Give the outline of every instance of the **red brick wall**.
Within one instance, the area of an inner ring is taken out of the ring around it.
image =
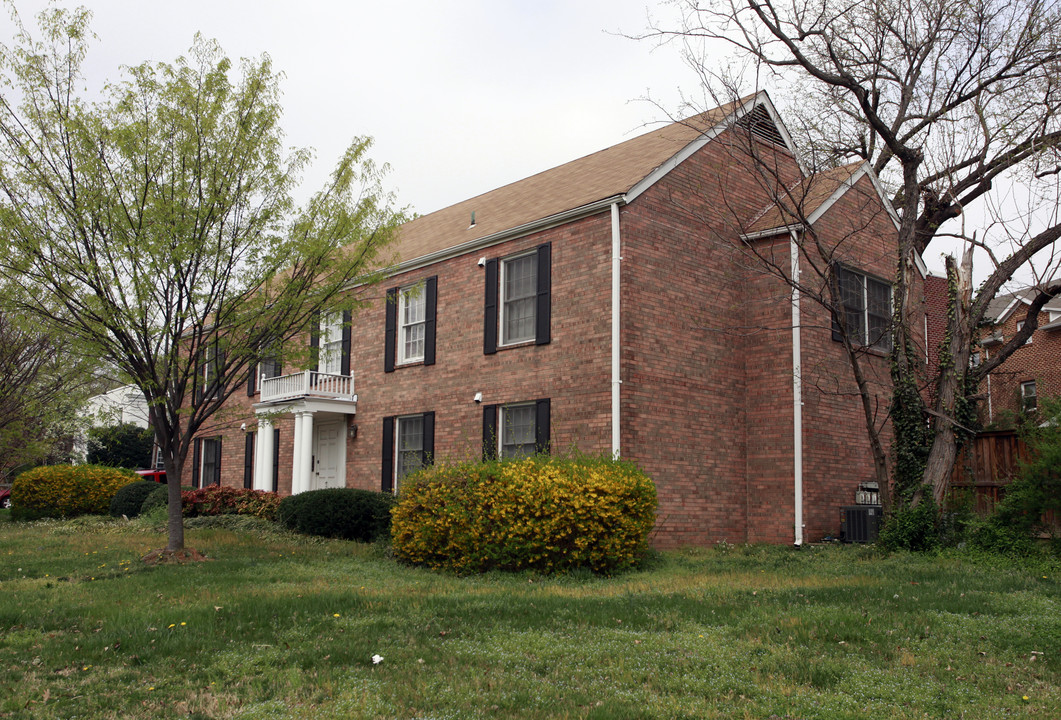
[[[755,541],[786,543],[793,540],[793,428],[791,307],[789,286],[751,258],[738,239],[745,223],[770,202],[770,188],[743,164],[723,135],[621,210],[622,256],[622,454],[639,462],[656,481],[661,505],[654,542],[660,546]],[[380,488],[383,417],[435,411],[435,457],[441,460],[479,458],[483,408],[472,399],[480,391],[485,405],[551,398],[551,440],[554,451],[606,452],[610,447],[610,216],[607,212],[393,277],[371,290],[368,304],[353,321],[351,364],[357,394],[357,438],[346,442],[346,482],[349,487]],[[856,483],[872,476],[862,417],[838,343],[831,342],[827,315],[803,301],[805,540],[838,531],[838,506],[851,503]],[[484,274],[476,260],[529,250],[546,241],[552,244],[552,342],[541,346],[531,344],[482,354]],[[434,275],[438,277],[436,364],[383,371],[385,290]],[[818,230],[829,237],[850,237],[850,264],[890,279],[895,259],[880,250],[882,237],[894,237],[894,229],[865,198],[851,197],[821,219]],[[223,484],[242,486],[244,442],[240,422],[256,427],[245,390],[239,390],[218,426],[202,436],[223,435]],[[281,418],[280,492],[290,493],[293,421]],[[788,236],[758,241],[755,247],[788,269]],[[781,181],[790,182],[798,170],[789,156],[775,158]],[[886,385],[886,359],[869,359],[875,383]]]
[[[854,504],[854,494],[859,482],[876,480],[864,413],[851,368],[840,343],[832,339],[830,314],[820,305],[807,299],[801,303],[803,376],[804,504],[805,540],[814,541],[839,532],[839,507]],[[880,206],[869,180],[864,177],[815,224],[815,229],[829,244],[840,243],[833,259],[887,282],[894,278],[898,260],[895,242],[881,242],[896,237],[896,228]],[[881,430],[884,452],[890,452],[891,435],[886,422],[891,393],[890,360],[886,354],[868,348],[861,356],[861,366],[873,395],[872,405],[874,426]],[[823,283],[825,278],[814,280],[809,262],[802,262],[804,283]],[[917,304],[910,322],[915,329],[923,327],[922,307]],[[914,287],[914,297],[921,297],[922,287]]]
[[[981,418],[984,422],[999,425],[1010,425],[1020,410],[1020,386],[1022,382],[1035,381],[1039,398],[1061,395],[1061,329],[1044,330],[1036,329],[1031,338],[1032,342],[1016,349],[1002,365],[990,374],[990,384],[985,379],[979,391],[987,397],[980,405]],[[1006,342],[1017,332],[1017,323],[1026,319],[1027,305],[1021,303],[1005,322],[991,329],[989,334],[1000,333]],[[1040,328],[1049,322],[1049,313],[1043,312],[1037,317]],[[986,358],[999,350],[999,344],[983,348]]]

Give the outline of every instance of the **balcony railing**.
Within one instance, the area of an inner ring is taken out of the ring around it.
[[[297,373],[268,378],[261,377],[261,402],[269,402],[307,397],[319,397],[355,401],[353,376],[323,373],[309,370]]]

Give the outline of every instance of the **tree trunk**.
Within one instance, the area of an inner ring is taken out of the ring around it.
[[[949,257],[947,261],[947,274],[954,284],[954,292],[948,303],[947,332],[949,343],[941,352],[935,407],[936,430],[925,468],[924,485],[930,487],[938,507],[942,507],[948,492],[952,471],[957,455],[957,441],[955,432],[958,403],[966,391],[965,380],[968,370],[973,328],[970,327],[969,316],[972,297],[972,251],[970,247],[964,254],[960,266]],[[913,497],[915,506],[921,499],[921,490]]]
[[[184,537],[183,510],[181,496],[181,483],[182,465],[180,457],[171,457],[171,453],[167,453],[164,459],[167,477],[168,494],[167,511],[167,551],[176,551],[184,549]]]

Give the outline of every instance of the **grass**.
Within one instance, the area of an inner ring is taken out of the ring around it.
[[[1061,564],[1045,561],[1014,562],[991,557],[884,555],[865,547],[723,547],[660,554],[645,569],[609,579],[581,573],[558,578],[497,574],[459,578],[398,566],[380,548],[339,541],[317,541],[260,529],[189,528],[186,541],[212,560],[183,566],[145,566],[138,558],[164,543],[161,534],[135,523],[88,520],[22,525],[0,521],[0,717],[63,718],[640,718],[1058,718],[1061,707]]]

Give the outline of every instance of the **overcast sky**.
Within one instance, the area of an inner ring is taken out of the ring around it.
[[[667,116],[658,106],[638,99],[650,95],[674,110],[682,85],[696,87],[696,77],[682,64],[677,49],[620,37],[646,29],[647,0],[459,0],[455,1],[275,0],[91,0],[81,3],[93,11],[92,28],[97,36],[86,66],[90,83],[119,77],[119,66],[150,60],[170,61],[187,52],[196,32],[217,40],[232,59],[268,53],[283,74],[284,126],[290,146],[315,148],[318,160],[304,181],[304,195],[318,188],[354,135],[374,137],[373,159],[391,164],[390,184],[403,204],[427,213],[614,144],[642,132]],[[15,4],[27,25],[47,2],[16,0]],[[665,14],[653,4],[653,15]]]
[[[355,135],[374,137],[373,159],[391,165],[388,187],[396,191],[400,204],[425,214],[636,136],[681,112],[681,98],[699,96],[699,79],[682,61],[678,47],[627,39],[647,29],[649,15],[672,27],[673,7],[645,0],[470,0],[382,2],[378,0],[87,0],[97,37],[85,67],[91,88],[121,76],[119,67],[149,60],[170,62],[188,50],[196,32],[217,40],[232,59],[270,54],[276,69],[283,72],[284,126],[290,146],[315,148],[316,161],[303,180],[302,198],[322,186],[337,158]],[[44,0],[14,0],[24,22],[31,25]],[[943,269],[939,249],[954,252],[948,240],[940,240],[925,255],[930,268]],[[0,14],[0,41],[8,41],[13,26]],[[978,263],[979,278],[988,268]]]

